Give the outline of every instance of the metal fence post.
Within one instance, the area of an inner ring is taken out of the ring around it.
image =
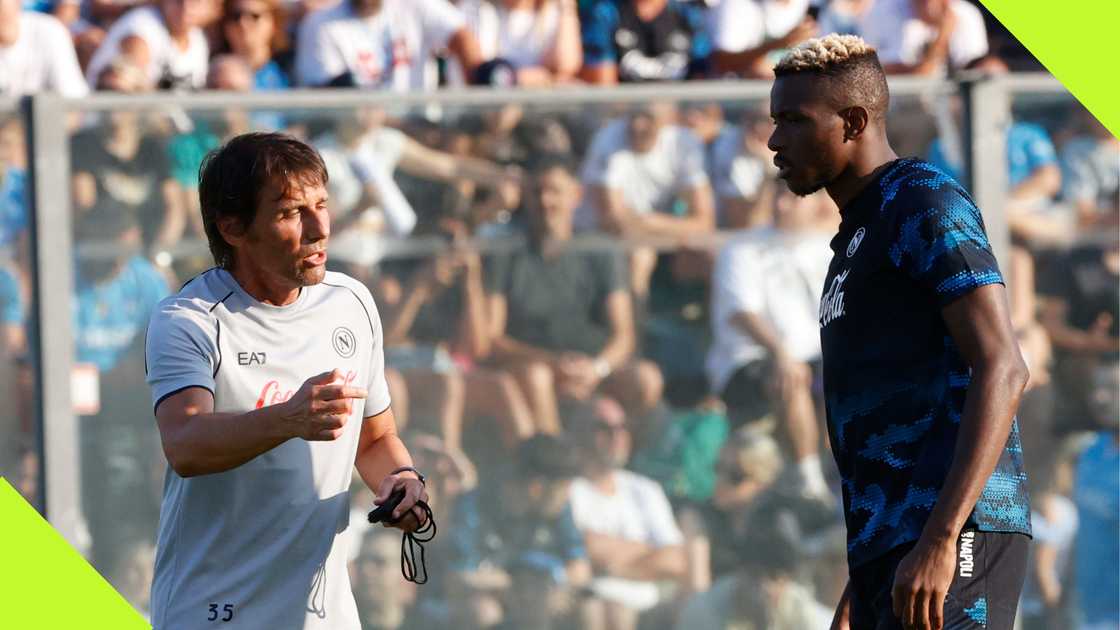
[[[1000,77],[979,77],[962,83],[964,102],[964,155],[969,189],[982,213],[994,252],[1005,275],[1009,269],[1010,238],[1006,214],[1007,169],[1006,140],[1011,121],[1009,89]]]
[[[82,531],[80,492],[80,452],[76,419],[71,406],[71,369],[73,357],[72,313],[73,261],[72,251],[67,119],[68,109],[62,97],[40,93],[24,100],[28,139],[31,219],[32,279],[35,297],[30,315],[37,329],[36,360],[36,408],[39,419],[43,502],[46,517],[71,545],[80,546]]]

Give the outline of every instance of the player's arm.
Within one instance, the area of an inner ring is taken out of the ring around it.
[[[956,562],[956,540],[967,518],[972,511],[1007,442],[1019,400],[1029,378],[1011,323],[1005,289],[1002,284],[988,284],[975,289],[942,308],[942,316],[953,339],[971,369],[972,379],[967,392],[952,462],[943,487],[917,544],[898,566],[892,593],[894,610],[904,624],[922,628],[940,628],[945,595],[952,580]]]
[[[850,594],[851,584],[847,583],[836,608],[830,628],[830,630],[850,630],[850,618],[851,598]]]
[[[353,400],[365,398],[365,389],[342,385],[340,372],[334,371],[309,378],[289,401],[242,413],[215,412],[213,394],[203,387],[188,387],[160,401],[155,411],[164,452],[172,469],[183,478],[223,472],[237,467],[294,437],[310,440],[333,440],[340,436],[352,408]]]
[[[393,512],[393,521],[414,508],[417,501],[428,501],[428,496],[416,474],[409,471],[392,474],[397,468],[413,466],[413,459],[398,434],[394,415],[391,406],[380,413],[363,419],[355,460],[355,466],[363,480],[377,495],[376,501],[379,505],[398,489],[404,489],[405,496]],[[401,529],[414,529],[417,524],[422,524],[427,516],[417,507],[413,512],[417,522],[403,523]]]

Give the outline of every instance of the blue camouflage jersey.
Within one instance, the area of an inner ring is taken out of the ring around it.
[[[919,537],[940,492],[951,464],[971,373],[942,319],[941,309],[959,297],[983,285],[1003,282],[977,207],[960,185],[933,165],[915,158],[893,161],[841,211],[842,223],[830,246],[835,253],[826,279],[820,310],[824,380],[829,436],[841,475],[850,567],[858,566]],[[995,469],[965,525],[984,531],[1030,533],[1029,506],[1017,421]]]

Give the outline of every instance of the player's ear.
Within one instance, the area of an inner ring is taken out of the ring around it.
[[[869,120],[869,113],[866,108],[859,106],[852,106],[838,112],[844,122],[844,142],[853,141],[859,138],[867,128]]]
[[[221,216],[216,221],[216,226],[221,236],[230,246],[239,247],[242,245],[246,238],[247,227],[235,216]]]

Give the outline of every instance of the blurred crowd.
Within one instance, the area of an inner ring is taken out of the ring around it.
[[[468,85],[541,87],[579,82],[598,84],[714,78],[767,78],[774,61],[786,49],[819,33],[839,32],[859,34],[879,49],[886,70],[895,74],[939,75],[993,64],[1019,69],[1040,69],[1035,61],[976,0],[52,0],[0,0],[0,97],[50,90],[75,98],[94,90],[196,90],[206,88],[212,62],[227,55],[249,69],[252,90],[280,90],[296,87],[355,87],[399,91]]]
[[[198,208],[197,173],[206,153],[237,133],[280,129],[313,143],[328,164],[332,219],[331,267],[365,281],[379,305],[394,412],[428,485],[441,532],[426,553],[432,583],[418,588],[400,579],[400,534],[365,524],[373,496],[358,480],[352,489],[351,576],[365,628],[826,629],[847,575],[838,482],[823,427],[818,308],[839,212],[824,192],[799,198],[779,183],[766,143],[771,127],[766,102],[653,102],[629,105],[447,107],[438,115],[380,107],[311,111],[229,108],[209,114],[118,109],[84,117],[74,128],[69,146],[74,250],[73,333],[86,556],[139,610],[146,610],[164,460],[149,409],[141,345],[152,305],[210,264]],[[820,31],[857,32],[877,45],[890,71],[942,75],[971,67],[991,73],[1031,67],[1029,57],[966,0],[839,0],[813,7],[805,0],[644,1],[228,0],[37,2],[0,1],[0,95],[50,90],[77,96],[94,89],[136,93],[157,89],[271,90],[321,85],[404,90],[471,84],[536,86],[723,77],[765,78],[775,54]],[[1115,628],[1120,621],[1120,142],[1077,105],[1042,102],[1018,105],[1006,131],[1006,215],[1012,244],[1003,261],[1014,324],[1033,377],[1019,415],[1033,496],[1035,545],[1021,611],[1024,628]],[[0,471],[34,502],[40,497],[29,355],[40,337],[30,300],[27,152],[20,118],[0,113],[0,398]],[[950,97],[895,99],[890,132],[898,153],[925,157],[957,178],[965,174],[960,100]]]

